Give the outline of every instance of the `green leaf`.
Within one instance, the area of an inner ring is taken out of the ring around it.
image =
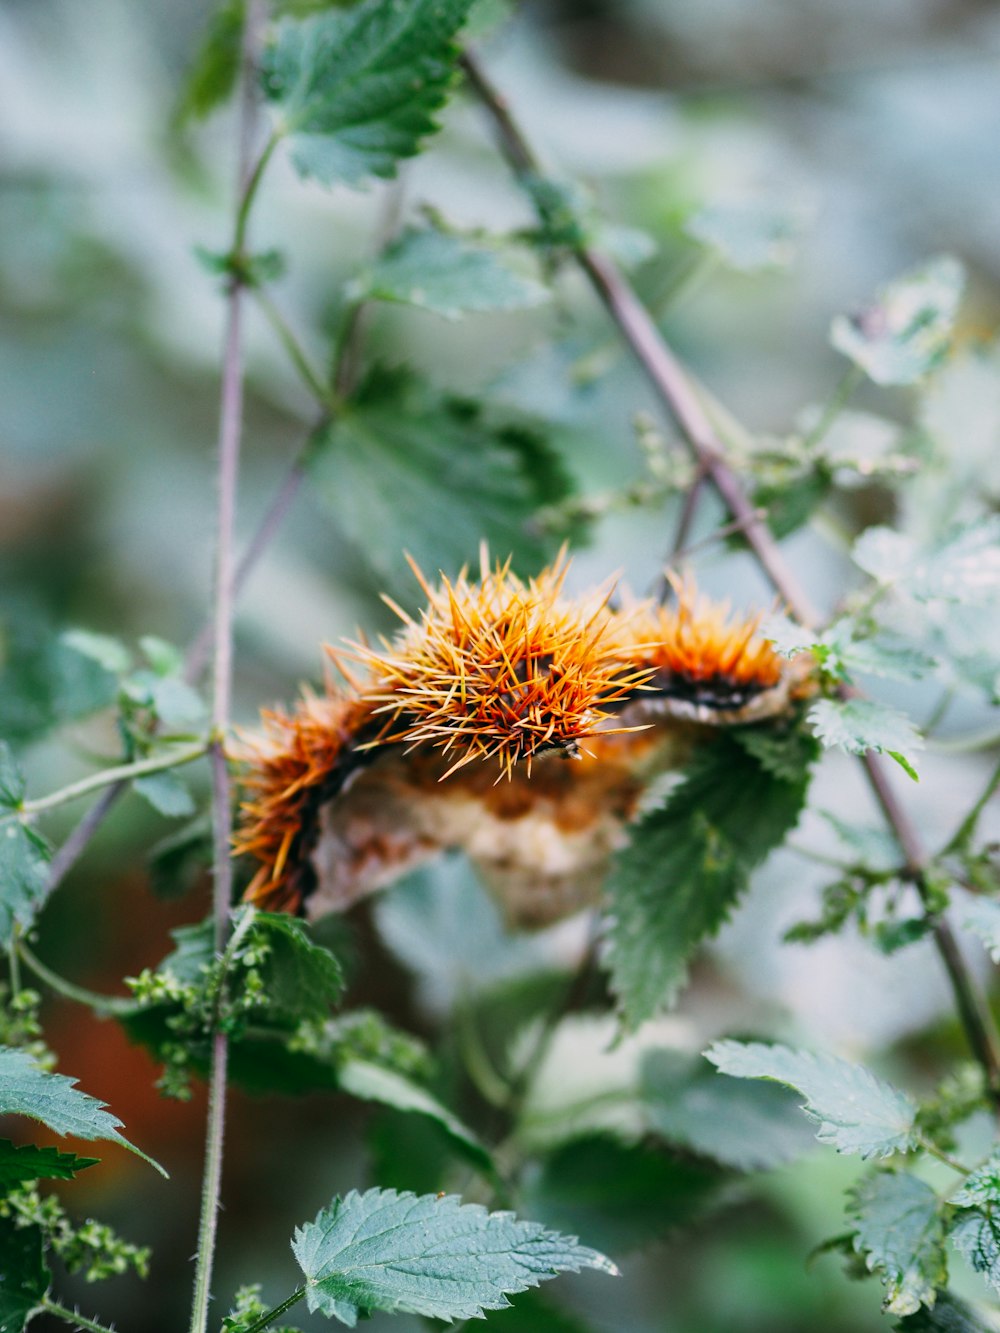
[[[286,914],[258,912],[247,938],[247,947],[252,949],[264,944],[268,950],[260,969],[267,1001],[267,1013],[271,1021],[295,1025],[302,1021],[327,1017],[330,1007],[342,998],[345,983],[340,964],[330,951],[310,940],[308,924]]]
[[[127,671],[131,665],[131,655],[123,642],[115,637],[80,629],[64,631],[60,638],[62,643],[76,652],[96,662],[108,672],[117,675]]]
[[[211,17],[206,34],[185,81],[175,116],[177,123],[183,125],[192,120],[204,118],[232,95],[239,75],[246,0],[225,0]]]
[[[205,705],[199,694],[178,675],[162,676],[156,671],[143,669],[134,672],[123,681],[123,690],[130,699],[141,706],[150,708],[159,720],[169,728],[182,728],[201,719],[205,712]]]
[[[933,1308],[922,1308],[916,1313],[900,1320],[893,1327],[896,1333],[1000,1333],[1000,1320],[994,1312],[976,1308],[945,1289],[939,1293]]]
[[[819,1123],[818,1140],[835,1146],[839,1152],[860,1154],[864,1158],[883,1156],[913,1148],[916,1106],[907,1095],[876,1078],[868,1069],[833,1056],[817,1054],[784,1046],[726,1040],[714,1043],[704,1055],[723,1073],[734,1077],[770,1079],[794,1088],[806,1099],[803,1110]]]
[[[20,766],[10,747],[6,742],[0,741],[0,810],[15,811],[19,809],[24,799],[26,788],[24,776]]]
[[[965,928],[974,932],[984,943],[994,963],[1000,963],[1000,904],[996,900],[979,895],[969,896],[962,899],[964,908],[962,923]]]
[[[773,1084],[736,1082],[720,1078],[704,1059],[664,1049],[647,1051],[641,1063],[640,1094],[651,1131],[672,1143],[740,1171],[766,1170],[794,1159],[813,1148],[815,1141],[790,1092]]]
[[[916,781],[917,775],[909,759],[910,755],[923,748],[923,739],[911,721],[903,714],[887,705],[864,699],[833,700],[821,698],[809,711],[808,720],[823,745],[828,748],[836,746],[851,754],[860,755],[870,751],[888,754]]]
[[[519,1221],[510,1213],[489,1213],[479,1205],[463,1205],[457,1196],[417,1195],[372,1189],[363,1194],[353,1191],[319,1213],[315,1221],[297,1229],[291,1246],[307,1280],[307,1305],[352,1326],[361,1312],[377,1309],[395,1313],[413,1313],[446,1320],[477,1318],[485,1310],[506,1308],[506,1294],[531,1288],[563,1271],[578,1271],[586,1267],[617,1275],[616,1266],[603,1255],[534,1222]]]
[[[0,1333],[21,1333],[49,1290],[51,1275],[45,1264],[43,1256],[43,1235],[39,1227],[18,1228],[11,1219],[0,1219]]]
[[[792,260],[803,230],[804,218],[801,210],[763,199],[713,204],[700,209],[688,219],[684,228],[689,236],[714,250],[728,266],[742,272],[753,272],[761,269],[787,266]]]
[[[750,874],[797,824],[808,785],[808,762],[804,763],[792,782],[776,776],[732,736],[722,735],[700,750],[663,805],[647,814],[631,832],[630,843],[617,858],[608,884],[611,897],[610,960],[613,984],[627,1025],[635,1027],[673,999],[685,979],[687,960],[700,941],[718,929],[747,885]]]
[[[621,1252],[631,1251],[690,1223],[702,1215],[717,1197],[727,1174],[712,1165],[681,1160],[661,1151],[634,1144],[625,1144],[608,1135],[587,1135],[561,1145],[543,1157],[539,1169],[530,1176],[523,1193],[523,1207],[542,1222],[561,1231],[580,1232],[602,1247]]]
[[[366,1060],[349,1059],[338,1067],[339,1085],[344,1092],[363,1100],[377,1102],[400,1110],[428,1116],[441,1126],[455,1145],[482,1170],[491,1173],[495,1170],[489,1151],[469,1128],[452,1112],[423,1088],[395,1070]]]
[[[920,602],[942,601],[973,604],[995,598],[1000,589],[1000,518],[992,516],[952,533],[935,546],[923,550],[911,537],[885,527],[870,527],[857,540],[852,551],[852,560],[881,584]]]
[[[0,822],[0,945],[6,945],[12,939],[16,926],[26,929],[30,926],[38,909],[44,901],[48,887],[48,866],[51,854],[46,843],[34,830],[12,818],[9,822]]]
[[[88,1140],[102,1139],[118,1143],[148,1162],[165,1176],[167,1172],[117,1131],[122,1122],[105,1109],[105,1104],[77,1089],[75,1079],[41,1069],[25,1051],[0,1046],[0,1114],[15,1114],[27,1116],[39,1121],[58,1134],[67,1134]]]
[[[953,257],[941,256],[907,273],[880,291],[875,304],[850,317],[838,316],[831,326],[831,342],[836,349],[860,366],[874,382],[885,385],[905,385],[915,383],[939,364],[947,352],[964,285],[964,275],[961,265]]]
[[[549,298],[548,288],[510,268],[496,248],[434,229],[408,229],[352,287],[352,297],[413,305],[453,320],[465,313],[516,309],[538,305]]]
[[[70,1180],[79,1172],[98,1163],[99,1159],[85,1158],[72,1153],[63,1153],[53,1147],[39,1147],[33,1144],[17,1146],[8,1140],[0,1139],[0,1193],[7,1193],[14,1185],[39,1179],[53,1179]]]
[[[937,661],[933,656],[903,643],[898,643],[884,637],[833,642],[831,635],[824,635],[822,642],[831,646],[831,656],[825,663],[831,669],[835,668],[843,678],[851,679],[856,675],[869,675],[900,681],[913,681],[923,679],[937,668]]]
[[[468,14],[472,0],[371,0],[350,11],[325,13],[300,22],[282,21],[265,55],[263,72],[266,95],[281,109],[280,127],[291,137],[293,163],[300,174],[328,185],[341,181],[356,185],[369,176],[392,177],[400,160],[418,153],[421,141],[437,127],[432,115],[443,105],[456,71],[457,51],[453,41]]]
[[[858,1228],[854,1238],[855,1250],[864,1255],[869,1270],[880,1274],[886,1286],[883,1310],[899,1315],[913,1314],[922,1305],[934,1305],[937,1291],[947,1280],[944,1221],[939,1201],[933,1189],[923,1181],[906,1172],[881,1171],[862,1180],[850,1194],[849,1211],[857,1220]]]
[[[960,1210],[952,1221],[950,1228],[951,1239],[957,1248],[995,1291],[1000,1292],[1000,1152],[995,1154],[967,1177],[962,1187],[949,1201]]]
[[[103,709],[113,702],[117,687],[116,676],[93,657],[73,646],[73,632],[61,635],[54,634],[42,611],[15,603],[0,610],[0,734],[13,742],[30,741],[65,723]]]
[[[407,370],[375,371],[329,431],[314,456],[312,472],[320,497],[385,578],[400,577],[404,549],[428,572],[441,568],[452,574],[476,555],[482,539],[499,555],[513,554],[519,572],[534,572],[554,554],[556,542],[539,531],[535,519],[542,506],[562,502],[573,489],[558,457],[536,431],[517,422],[498,420],[479,406],[443,397]]]
[[[167,817],[180,817],[193,815],[196,807],[192,796],[187,786],[177,774],[168,770],[136,779],[133,783],[133,789],[159,813]]]

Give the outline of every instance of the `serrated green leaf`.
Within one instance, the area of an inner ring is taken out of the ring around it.
[[[814,737],[800,727],[790,725],[784,729],[774,724],[760,724],[735,728],[731,733],[733,740],[757,760],[764,772],[775,778],[791,783],[799,782],[818,756],[819,748]]]
[[[366,1060],[348,1059],[338,1066],[339,1085],[343,1091],[362,1100],[378,1102],[396,1109],[430,1117],[442,1127],[455,1145],[481,1169],[491,1173],[495,1170],[490,1153],[473,1132],[452,1112],[422,1087],[393,1069]]]
[[[272,1022],[294,1024],[302,1021],[326,1018],[332,1005],[342,997],[345,983],[340,964],[329,950],[311,941],[307,923],[286,914],[258,912],[247,936],[246,947],[253,948],[263,943],[269,952],[260,967],[267,1000],[267,1013]]]
[[[913,723],[903,714],[887,705],[864,699],[833,700],[821,699],[809,709],[808,720],[822,744],[828,748],[836,746],[851,754],[860,755],[870,751],[888,754],[916,780],[917,776],[908,757],[923,748],[923,740]]]
[[[938,1293],[937,1300],[932,1308],[922,1308],[914,1314],[900,1320],[892,1326],[896,1333],[1000,1333],[1000,1318],[992,1311],[975,1308],[946,1289]]]
[[[699,210],[686,221],[685,230],[689,236],[714,250],[728,266],[742,272],[753,272],[761,269],[787,266],[794,257],[797,243],[802,235],[804,220],[801,210],[769,200],[745,200],[709,205]]]
[[[0,1333],[22,1333],[31,1315],[38,1307],[49,1288],[51,1275],[44,1262],[42,1231],[37,1227],[18,1228],[11,1219],[0,1219]]]
[[[360,1312],[377,1309],[395,1313],[414,1313],[447,1320],[478,1318],[485,1309],[502,1309],[508,1304],[506,1294],[530,1288],[562,1272],[589,1268],[615,1275],[618,1269],[603,1255],[536,1223],[517,1220],[512,1213],[488,1213],[481,1205],[463,1205],[457,1196],[417,1195],[372,1189],[363,1194],[353,1191],[319,1213],[315,1221],[297,1229],[291,1246],[307,1280],[307,1305],[352,1326]]]
[[[741,1171],[767,1170],[804,1154],[814,1147],[814,1138],[791,1093],[771,1083],[746,1083],[721,1079],[704,1059],[669,1050],[651,1050],[643,1057],[640,1073],[640,1095],[651,1130],[671,1143]]]
[[[875,304],[850,317],[838,316],[831,326],[831,342],[836,349],[860,366],[874,382],[885,385],[905,385],[915,383],[941,362],[948,348],[964,285],[964,272],[958,261],[948,256],[941,256],[907,273],[880,291]]]
[[[117,687],[117,678],[98,661],[73,647],[71,637],[54,633],[41,612],[15,604],[0,611],[0,734],[13,742],[32,740],[63,724],[105,708],[113,702]]]
[[[835,661],[842,676],[852,678],[856,675],[870,675],[900,681],[913,681],[923,679],[937,668],[937,661],[933,656],[906,644],[894,642],[884,637],[836,642]]]
[[[597,1245],[620,1254],[631,1251],[690,1223],[702,1215],[717,1197],[728,1174],[711,1164],[689,1162],[644,1145],[626,1144],[608,1135],[587,1135],[560,1145],[545,1155],[524,1186],[522,1207],[543,1223],[558,1230],[584,1234]]]
[[[329,12],[298,22],[282,21],[265,55],[263,73],[265,93],[280,109],[281,125],[291,139],[292,161],[299,173],[328,185],[340,181],[356,186],[369,176],[392,177],[399,160],[416,154],[423,139],[437,127],[432,115],[443,105],[458,65],[454,39],[466,18],[473,0],[370,0],[349,12]]]
[[[981,1273],[988,1284],[994,1291],[1000,1292],[1000,1218],[995,1203],[978,1208],[962,1209],[951,1223],[950,1234],[953,1244],[977,1272]]]
[[[573,489],[559,459],[534,429],[494,418],[478,406],[443,397],[406,370],[374,372],[329,431],[313,458],[312,475],[320,496],[385,579],[401,578],[404,548],[429,572],[441,568],[453,575],[475,555],[483,539],[495,553],[513,554],[517,569],[530,574],[553,556],[557,542],[538,531],[535,522],[540,507],[564,500]]]
[[[995,598],[1000,588],[1000,518],[992,516],[953,533],[935,546],[923,549],[910,537],[885,527],[872,527],[865,530],[853,546],[852,557],[856,564],[880,583],[920,602],[966,602],[974,604]]]
[[[859,1224],[854,1239],[855,1250],[864,1255],[869,1270],[880,1274],[886,1287],[883,1309],[899,1316],[912,1314],[923,1305],[934,1305],[937,1290],[947,1281],[944,1222],[940,1203],[933,1189],[923,1181],[906,1172],[881,1171],[862,1180],[850,1194],[849,1211]]]
[[[969,895],[963,902],[962,923],[965,928],[971,930],[982,940],[994,962],[1000,963],[1000,903],[993,899],[978,895]]]
[[[80,1157],[72,1153],[63,1153],[53,1147],[42,1147],[32,1144],[18,1146],[7,1140],[0,1139],[0,1193],[6,1193],[15,1185],[32,1180],[45,1179],[71,1180],[78,1173],[98,1163],[99,1159]]]
[[[545,286],[511,269],[495,247],[429,228],[407,230],[355,284],[352,295],[360,299],[374,299],[412,305],[454,320],[467,312],[500,311],[535,306],[547,300],[550,294]]]
[[[686,977],[686,962],[698,943],[718,929],[747,885],[750,874],[797,824],[808,785],[808,765],[803,766],[794,782],[773,775],[732,736],[723,735],[698,750],[681,783],[672,790],[663,806],[650,812],[633,828],[627,848],[617,857],[609,881],[612,920],[609,934],[612,983],[628,1026],[637,1026],[674,997]]]
[[[9,943],[17,926],[26,929],[30,926],[47,893],[50,852],[46,843],[34,830],[15,819],[0,823],[0,946]]]
[[[881,1081],[866,1068],[835,1057],[781,1046],[727,1040],[714,1043],[704,1055],[724,1074],[739,1078],[758,1078],[774,1080],[797,1090],[806,1100],[803,1109],[820,1125],[816,1138],[846,1153],[857,1153],[865,1158],[883,1156],[913,1148],[916,1106],[906,1094]]]
[[[759,633],[761,637],[769,641],[780,655],[789,658],[812,649],[817,640],[816,633],[799,625],[787,616],[777,613],[764,618],[760,624]]]
[[[133,789],[159,813],[167,817],[182,817],[192,815],[196,809],[194,800],[186,784],[177,774],[165,769],[164,771],[136,779],[133,783]]]
[[[210,20],[208,29],[185,80],[175,115],[177,123],[182,125],[192,120],[203,118],[229,98],[235,89],[240,67],[245,10],[245,0],[227,0],[216,9]]]
[[[0,1114],[23,1115],[39,1121],[59,1135],[70,1135],[89,1140],[102,1139],[118,1143],[148,1162],[166,1177],[166,1171],[118,1132],[122,1122],[105,1109],[106,1104],[77,1089],[75,1079],[41,1069],[25,1051],[0,1046]]]

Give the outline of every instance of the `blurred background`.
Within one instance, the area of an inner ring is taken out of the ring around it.
[[[960,330],[982,373],[954,372],[929,408],[904,392],[861,390],[849,428],[897,438],[940,421],[987,466],[1000,444],[1000,368],[991,342],[1000,309],[1000,9],[981,0],[556,0],[526,4],[482,37],[483,58],[550,167],[585,186],[610,224],[643,230],[655,245],[634,274],[674,347],[754,435],[784,437],[837,387],[846,366],[827,342],[829,323],[903,269],[945,250],[962,258],[970,275]],[[54,789],[118,750],[112,719],[73,722],[53,712],[44,681],[51,634],[69,627],[187,644],[203,623],[209,598],[222,299],[194,248],[224,249],[230,227],[234,151],[230,112],[180,128],[178,98],[212,8],[200,0],[3,0],[0,22],[0,705],[8,737],[23,747],[33,793]],[[806,1254],[841,1225],[842,1193],[855,1164],[820,1154],[731,1191],[728,1205],[679,1238],[648,1242],[623,1258],[624,1282],[563,1278],[555,1298],[606,1333],[791,1333],[885,1328],[873,1289],[848,1284],[830,1255],[806,1269]],[[690,1048],[738,1020],[741,1030],[807,1032],[853,1055],[886,1044],[911,1080],[929,1050],[959,1051],[936,958],[928,950],[884,959],[859,940],[778,949],[782,929],[815,909],[822,870],[786,851],[703,963],[671,1032]],[[635,416],[656,407],[582,280],[564,272],[548,305],[449,324],[428,313],[384,306],[367,325],[369,352],[423,369],[444,387],[539,417],[584,495],[597,498],[643,473]],[[132,1138],[169,1167],[170,1186],[118,1151],[63,1193],[73,1212],[92,1211],[156,1250],[148,1284],[122,1279],[93,1292],[65,1284],[84,1309],[148,1333],[184,1326],[192,1271],[204,1106],[158,1098],[153,1061],[114,1026],[53,998],[44,1011],[61,1069],[110,1103]],[[453,223],[501,233],[532,220],[495,150],[480,108],[457,95],[431,152],[403,169],[400,182],[359,192],[302,184],[282,160],[268,178],[252,228],[256,247],[280,246],[289,263],[274,295],[305,344],[323,361],[348,281],[388,216],[431,206]],[[378,1146],[411,1130],[335,1095],[258,1099],[234,1092],[216,1289],[221,1317],[238,1282],[258,1278],[278,1301],[296,1281],[285,1238],[338,1190],[367,1181]],[[237,718],[243,724],[321,674],[321,641],[390,623],[378,590],[414,601],[402,556],[383,533],[377,555],[358,546],[307,484],[241,597],[237,627]],[[147,852],[175,826],[128,796],[42,916],[38,952],[78,983],[109,991],[169,951],[169,929],[204,913],[208,886],[196,873],[184,898],[151,892]],[[433,1043],[448,1026],[430,979],[475,954],[464,934],[424,919],[425,949],[392,946],[421,932],[365,908],[349,928],[358,1002],[375,1002]],[[248,537],[300,447],[315,413],[266,324],[250,312],[248,401],[238,527]],[[655,580],[678,518],[671,502],[601,512],[573,566],[578,587],[618,571],[641,593]],[[795,534],[789,545],[801,579],[827,610],[859,579],[834,536],[894,517],[886,491],[861,485],[835,498],[833,524]],[[908,799],[931,840],[945,836],[983,779],[985,759],[933,751]],[[769,604],[770,592],[745,557],[718,547],[698,562],[701,584],[741,605]],[[818,801],[855,826],[876,822],[851,767],[833,756],[818,775]],[[566,933],[512,948],[511,974],[531,975],[573,955]],[[771,219],[765,232],[716,244],[711,219],[734,209]],[[960,736],[989,721],[982,697],[956,700],[942,734]],[[936,702],[921,686],[902,701],[921,722]],[[73,806],[45,825],[58,843],[83,811]],[[503,946],[483,899],[484,955]],[[695,537],[720,518],[707,500]],[[375,1318],[372,1329],[418,1325]]]

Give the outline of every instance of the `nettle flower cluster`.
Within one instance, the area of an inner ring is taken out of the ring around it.
[[[678,766],[712,729],[783,715],[804,685],[801,670],[780,658],[758,632],[759,616],[741,618],[697,595],[692,585],[676,580],[672,605],[642,602],[616,609],[608,586],[581,597],[566,593],[566,555],[531,580],[518,578],[507,563],[491,566],[484,551],[478,582],[463,574],[434,586],[413,566],[428,603],[417,620],[386,599],[404,624],[395,639],[326,650],[345,683],[302,698],[291,712],[266,712],[261,734],[246,743],[248,793],[236,848],[261,862],[248,890],[249,899],[265,909],[304,912],[313,917],[344,907],[447,848],[466,852],[514,926],[543,926],[597,900],[613,852],[623,844],[645,788],[656,775]]]

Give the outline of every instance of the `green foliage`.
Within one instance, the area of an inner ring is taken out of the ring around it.
[[[690,236],[715,252],[729,267],[750,274],[761,269],[786,266],[792,261],[803,229],[803,219],[799,210],[768,200],[746,200],[740,202],[712,204],[700,209],[688,219],[685,229]]]
[[[121,1122],[104,1108],[105,1104],[77,1089],[75,1079],[42,1070],[26,1052],[0,1046],[0,1114],[24,1115],[39,1121],[60,1135],[67,1134],[88,1140],[103,1139],[118,1143],[148,1162],[164,1175],[164,1170],[118,1132]]]
[[[232,1309],[222,1320],[222,1333],[243,1333],[261,1319],[268,1311],[268,1307],[261,1298],[261,1284],[249,1284],[239,1288],[236,1292]],[[299,1333],[298,1330],[285,1325],[279,1326],[268,1324],[270,1333]]]
[[[668,1142],[726,1166],[745,1171],[773,1168],[810,1150],[815,1142],[789,1091],[769,1083],[744,1084],[720,1079],[703,1059],[664,1049],[648,1051],[642,1060],[640,1093],[651,1130]]]
[[[313,479],[322,499],[383,577],[399,581],[402,551],[408,551],[429,574],[441,567],[454,575],[484,539],[503,558],[512,553],[518,570],[534,571],[554,553],[556,542],[538,530],[536,517],[541,506],[560,503],[570,492],[570,483],[557,456],[534,427],[518,421],[507,421],[474,404],[443,396],[409,370],[373,371],[350,404],[328,430],[312,464]]]
[[[0,736],[13,744],[35,740],[56,728],[104,708],[114,700],[115,676],[92,656],[77,650],[71,634],[58,635],[41,613],[11,597],[0,614]]]
[[[949,1227],[952,1242],[995,1291],[1000,1291],[1000,1154],[995,1153],[989,1160],[970,1174],[959,1191],[953,1195],[950,1201],[958,1210]]]
[[[55,1253],[69,1272],[82,1274],[87,1282],[101,1281],[134,1270],[140,1278],[148,1275],[150,1248],[124,1241],[110,1226],[89,1218],[80,1223],[72,1222],[55,1195],[41,1196],[36,1188],[23,1186],[0,1201],[0,1218],[11,1218],[17,1227],[36,1229],[42,1234],[45,1250]]]
[[[549,299],[547,288],[509,267],[497,246],[430,228],[406,230],[352,286],[351,297],[357,300],[373,299],[416,306],[453,320],[468,312],[499,311],[535,306]]]
[[[803,1110],[820,1125],[816,1135],[820,1142],[833,1144],[840,1152],[860,1154],[863,1158],[887,1156],[895,1152],[906,1152],[915,1146],[914,1130],[917,1107],[907,1095],[875,1077],[867,1068],[835,1057],[774,1045],[726,1040],[714,1043],[704,1054],[724,1074],[739,1078],[770,1079],[796,1089],[806,1100]]]
[[[964,273],[957,261],[945,255],[910,271],[879,292],[877,302],[851,317],[839,316],[833,322],[830,335],[833,346],[863,369],[874,382],[884,385],[909,385],[919,380],[940,363],[948,348],[964,283]]]
[[[0,1139],[0,1193],[6,1193],[15,1185],[40,1179],[52,1179],[71,1180],[79,1172],[98,1163],[99,1159],[80,1157],[73,1153],[64,1153],[52,1147],[41,1147],[31,1144],[17,1146],[8,1140]]]
[[[799,818],[808,785],[810,749],[794,739],[780,763],[771,752],[764,763],[732,736],[724,735],[698,750],[683,779],[659,808],[650,812],[635,828],[626,849],[618,856],[610,881],[611,906],[610,957],[613,984],[627,1025],[636,1026],[674,998],[685,978],[687,960],[697,945],[720,926],[748,884],[750,873],[777,847]],[[795,777],[777,776],[775,767]]]
[[[26,793],[23,774],[9,746],[0,740],[0,945],[8,944],[13,938],[17,927],[28,928],[47,891],[49,851],[47,844],[35,831],[16,818]]]
[[[992,1312],[976,1308],[949,1291],[938,1292],[937,1300],[932,1308],[924,1307],[914,1314],[902,1319],[892,1327],[900,1333],[997,1333],[1000,1328],[1000,1319]]]
[[[1000,591],[1000,520],[994,515],[959,528],[932,543],[922,544],[909,535],[884,527],[867,528],[859,537],[852,550],[852,559],[882,586],[919,603],[949,602],[973,604],[995,599]]]
[[[947,1264],[945,1252],[945,1226],[940,1203],[933,1189],[923,1181],[905,1172],[881,1171],[863,1178],[850,1195],[849,1210],[858,1223],[853,1245],[864,1256],[869,1269],[880,1274],[887,1288],[883,1308],[888,1312],[901,1315],[913,1314],[921,1305],[934,1306],[937,1291],[947,1282]]]
[[[239,74],[246,4],[244,0],[223,0],[211,17],[208,28],[182,89],[175,115],[178,125],[205,117],[232,95]]]
[[[300,22],[282,21],[267,52],[264,70],[264,90],[280,111],[280,130],[291,137],[293,162],[299,173],[327,185],[340,181],[356,186],[369,176],[394,176],[399,160],[416,154],[422,140],[436,128],[434,113],[443,105],[455,72],[456,50],[452,42],[470,11],[472,0],[415,0],[403,6],[388,0],[369,0],[351,11],[324,13]]]
[[[844,700],[822,699],[811,707],[807,717],[817,736],[826,748],[836,746],[851,754],[861,755],[869,751],[888,754],[915,781],[919,779],[909,756],[923,747],[923,740],[912,722],[903,714],[887,705],[864,699],[852,698]]]
[[[38,1228],[18,1227],[9,1219],[0,1218],[0,1333],[20,1333],[48,1291],[51,1275],[44,1262],[42,1234]]]
[[[981,896],[969,897],[963,901],[963,925],[981,938],[994,962],[1000,963],[1000,903],[992,899]]]
[[[503,1309],[508,1303],[505,1295],[535,1286],[561,1272],[592,1268],[615,1275],[617,1268],[604,1256],[536,1223],[516,1220],[511,1213],[489,1213],[480,1205],[463,1205],[457,1196],[422,1196],[374,1188],[362,1195],[353,1190],[296,1231],[292,1248],[307,1280],[307,1305],[354,1327],[361,1312],[377,1309],[420,1314],[446,1320],[475,1318],[487,1309]]]

